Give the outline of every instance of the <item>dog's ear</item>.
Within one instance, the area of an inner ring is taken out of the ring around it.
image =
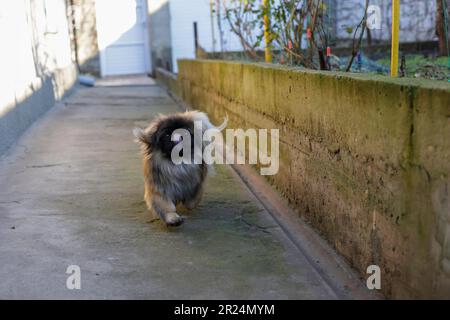
[[[144,129],[136,127],[136,128],[133,129],[133,135],[135,136],[136,140],[135,140],[136,142],[144,144],[148,144],[149,142],[147,139],[146,133],[145,133]]]
[[[157,127],[155,126],[151,126],[145,129],[139,128],[135,128],[133,131],[134,136],[137,137],[135,141],[141,145],[143,149],[142,149],[144,153],[149,153],[152,149],[158,145],[160,138],[160,134],[158,134]]]

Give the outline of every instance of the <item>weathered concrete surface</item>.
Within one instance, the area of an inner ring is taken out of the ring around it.
[[[138,146],[133,143],[132,128],[137,125],[145,125],[155,114],[179,111],[173,101],[157,86],[110,87],[82,88],[62,104],[56,107],[28,131],[0,162],[0,298],[62,298],[66,299],[93,298],[152,298],[223,299],[294,298],[298,299],[323,298],[336,298],[335,294],[287,238],[279,227],[253,198],[227,167],[218,167],[216,175],[209,180],[205,198],[198,209],[188,215],[185,224],[179,228],[168,230],[158,221],[153,221],[145,208]],[[66,267],[77,264],[81,269],[81,290],[66,290]]]
[[[130,75],[110,76],[104,77],[96,80],[95,86],[99,87],[130,86],[148,86],[155,85],[155,79],[151,78],[146,75],[142,74],[143,75]]]
[[[280,172],[269,179],[299,212],[307,220],[364,276],[368,266],[374,264],[382,267],[383,291],[390,298],[450,298],[450,138],[450,85],[446,83],[408,79],[392,79],[376,76],[318,72],[261,64],[198,60],[180,60],[179,65],[179,83],[184,101],[190,106],[208,111],[213,119],[220,120],[228,113],[231,128],[280,128]]]

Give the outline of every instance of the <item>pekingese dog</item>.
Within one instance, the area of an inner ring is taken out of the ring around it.
[[[156,118],[145,129],[135,128],[134,134],[140,144],[143,155],[143,166],[145,190],[144,198],[148,209],[156,213],[167,226],[178,226],[183,223],[183,219],[176,211],[176,205],[180,203],[190,210],[197,206],[202,197],[205,179],[208,173],[208,166],[202,159],[200,163],[183,163],[175,164],[172,158],[172,150],[177,144],[182,142],[182,137],[173,132],[178,129],[184,129],[190,135],[192,143],[191,154],[187,156],[193,160],[194,154],[194,123],[202,123],[202,132],[213,127],[206,114],[198,111],[190,111],[168,115],[161,115]]]

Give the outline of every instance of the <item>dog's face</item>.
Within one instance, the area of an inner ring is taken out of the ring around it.
[[[155,132],[152,136],[150,143],[153,151],[160,151],[163,157],[167,159],[171,159],[172,150],[177,144],[182,142],[182,136],[174,135],[174,131],[178,129],[185,129],[190,133],[191,137],[191,142],[193,141],[194,125],[193,121],[180,117],[170,117],[160,122]],[[184,155],[180,151],[180,156]],[[192,148],[194,143],[191,143]]]

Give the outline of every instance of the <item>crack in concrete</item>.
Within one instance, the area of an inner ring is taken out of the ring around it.
[[[250,222],[246,220],[241,216],[237,218],[249,227],[258,229],[258,230],[267,234],[271,234],[271,232],[267,230],[269,229],[278,227],[276,226],[272,226],[264,227],[259,225],[255,223]]]
[[[56,164],[51,164],[37,165],[27,166],[27,168],[46,168],[51,167],[62,166],[66,164],[64,163],[60,163]]]
[[[0,201],[0,204],[11,204],[9,203],[21,204],[21,202],[19,201],[13,200],[15,201]]]

